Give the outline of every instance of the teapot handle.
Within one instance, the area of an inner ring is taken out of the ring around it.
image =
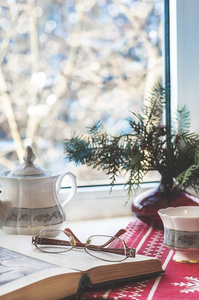
[[[63,179],[65,176],[69,176],[69,177],[71,181],[71,187],[70,192],[67,198],[62,202],[61,203],[61,204],[64,208],[68,202],[73,199],[76,193],[77,189],[76,176],[72,173],[68,171],[64,171],[66,172],[61,173],[59,177],[58,178],[56,185],[56,189],[57,193],[58,194],[61,188],[61,184]]]

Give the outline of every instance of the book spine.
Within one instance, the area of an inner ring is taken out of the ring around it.
[[[79,284],[76,296],[76,300],[80,300],[83,298],[81,297],[84,290],[85,289],[92,286],[92,284],[89,276],[85,273],[84,273],[81,278]]]

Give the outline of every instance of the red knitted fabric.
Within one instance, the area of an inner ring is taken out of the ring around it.
[[[105,288],[94,288],[84,293],[82,299],[111,299],[115,300],[119,299],[130,300],[166,300],[171,299],[175,300],[182,299],[199,299],[199,264],[183,264],[175,262],[172,259],[174,252],[163,245],[163,231],[152,228],[140,221],[136,220],[128,224],[126,233],[122,237],[126,242],[129,247],[137,247],[137,253],[149,256],[158,257],[162,262],[163,268],[165,271],[164,275],[143,280],[136,282],[129,282],[125,284],[120,284],[109,286]]]

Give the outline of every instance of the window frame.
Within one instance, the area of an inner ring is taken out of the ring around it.
[[[171,83],[170,78],[170,0],[164,0],[164,86],[166,87],[170,87]],[[166,107],[165,112],[166,116],[165,117],[166,124],[170,129],[171,123],[171,96],[170,92],[167,92],[166,95]]]
[[[167,125],[171,125],[171,112],[179,106],[187,104],[190,109],[191,115],[193,114],[191,128],[191,130],[199,133],[197,112],[199,109],[199,102],[198,98],[199,92],[199,71],[199,59],[194,61],[194,54],[199,51],[199,40],[195,34],[195,28],[199,25],[199,21],[196,15],[199,8],[199,4],[198,0],[164,0],[164,18],[163,22],[164,30],[164,62],[165,66],[164,71],[164,85],[171,87],[171,93],[166,94],[166,102],[165,121]],[[110,185],[78,187],[76,197],[67,205],[66,210],[67,220],[74,220],[109,217],[115,217],[123,215],[131,215],[131,205],[133,197],[127,202],[127,193],[122,184],[116,184],[110,194]],[[157,186],[159,180],[151,182],[142,183],[138,194],[150,188]],[[67,189],[62,187],[61,192],[60,199],[64,199]],[[96,208],[96,204],[100,204],[100,209]],[[194,34],[190,36],[190,29]],[[189,72],[186,72],[186,68],[189,68]]]
[[[191,116],[191,130],[199,133],[197,114],[196,112],[199,111],[199,102],[198,98],[199,92],[199,71],[199,60],[194,59],[194,54],[199,51],[199,38],[196,39],[195,31],[199,25],[199,21],[197,17],[197,12],[199,8],[199,4],[198,0],[191,0],[191,5],[189,0],[164,0],[164,29],[165,33],[164,44],[164,61],[165,65],[164,80],[165,86],[170,86],[170,92],[166,96],[166,102],[165,121],[167,125],[171,125],[171,114],[178,106],[181,107],[186,104],[190,110]],[[102,187],[78,188],[78,192],[76,197],[76,201],[70,202],[66,211],[68,215],[69,219],[75,219],[76,217],[84,219],[93,217],[94,218],[105,217],[108,211],[112,211],[112,217],[116,217],[125,215],[132,215],[131,207],[133,196],[128,202],[126,192],[123,185],[115,185],[111,194],[107,190],[107,186]],[[157,186],[158,181],[142,183],[138,194],[150,188]],[[93,207],[100,202],[101,206],[101,214],[94,212]],[[181,71],[186,69],[190,64],[192,72],[184,72],[182,75]],[[82,208],[81,215],[78,215],[77,210],[78,206]],[[190,92],[192,96],[191,98],[187,96],[190,89],[190,83],[192,88]],[[83,203],[83,195],[86,195],[87,201]],[[190,35],[190,30],[195,33]],[[194,81],[193,75],[197,78]],[[115,207],[119,208],[116,211]]]
[[[199,5],[199,1],[195,0],[171,0],[170,3],[170,11],[169,15],[170,19],[169,24],[172,29],[170,32],[170,58],[171,90],[171,112],[175,110],[177,107],[181,107],[185,105],[189,108],[191,116],[191,122],[190,131],[195,132],[199,134],[198,118],[199,104],[199,71],[199,59],[198,55],[199,49],[199,42],[198,31],[197,29],[199,25],[198,15]]]
[[[85,187],[78,187],[77,194],[75,198],[72,202],[68,204],[66,211],[69,220],[75,220],[88,219],[92,218],[94,219],[98,218],[115,217],[127,216],[132,215],[131,207],[133,198],[141,193],[157,186],[159,182],[159,175],[156,173],[153,181],[145,182],[142,183],[138,192],[131,197],[129,200],[127,194],[124,184],[115,184],[110,193],[110,185],[95,186]],[[170,0],[164,0],[164,17],[163,21],[164,41],[164,48],[163,52],[164,68],[163,80],[165,86],[170,86]],[[166,107],[165,114],[166,124],[170,126],[171,120],[171,100],[170,93],[166,93]],[[63,197],[66,190],[63,188],[61,192]]]
[[[83,186],[85,187],[79,186],[77,189],[77,193],[74,199],[67,205],[66,209],[67,220],[77,220],[93,218],[115,217],[122,216],[131,215],[131,199],[128,200],[127,192],[124,184],[115,184],[110,193],[110,186],[108,183],[107,185]],[[140,189],[136,194],[137,195],[142,192],[154,187],[159,183],[158,179],[150,182],[142,182]],[[163,22],[163,31],[169,30],[168,15],[169,11],[168,8],[165,12]],[[168,81],[169,59],[168,61],[169,56],[164,56],[163,60],[166,68],[164,74]],[[69,188],[62,187],[60,194],[60,201],[64,200],[68,192]],[[165,49],[163,52],[168,53],[168,45],[169,39],[166,39],[167,35],[164,35],[165,40],[164,41]],[[163,4],[167,5],[169,1],[163,0]],[[170,107],[170,98],[167,99],[169,107]],[[167,114],[169,117],[170,113],[168,110]]]

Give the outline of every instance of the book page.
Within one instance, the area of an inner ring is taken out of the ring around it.
[[[107,262],[93,257],[86,253],[84,249],[79,249],[73,248],[71,251],[57,254],[50,254],[39,251],[32,243],[32,236],[10,235],[0,237],[0,250],[1,260],[0,271],[1,277],[0,286],[1,294],[21,287],[34,282],[60,274],[71,274],[79,280],[85,271],[89,270],[88,275],[94,275],[90,272],[97,267],[99,267],[99,274],[96,273],[92,279],[97,278],[93,281],[102,281],[106,273],[109,277],[105,280],[110,280],[113,272],[107,268],[110,264],[113,269],[118,270],[129,263],[135,263],[136,266],[142,261],[154,260],[154,258],[138,255],[134,258],[129,258],[123,262]],[[125,271],[124,275],[131,276],[131,273],[134,268],[132,267],[127,269],[124,267]]]
[[[73,278],[73,281],[77,280],[76,286],[78,286],[79,281],[82,275],[80,272],[66,268],[61,268],[54,264],[37,259],[36,258],[13,251],[6,248],[0,247],[0,295],[8,293],[39,281],[48,278],[58,275],[65,274],[72,274]]]
[[[92,268],[99,266],[109,265],[114,264],[118,264],[118,262],[107,262],[93,257],[86,253],[84,249],[78,249],[74,248],[68,252],[61,253],[55,254],[44,253],[38,250],[32,243],[32,236],[12,235],[14,236],[4,236],[0,237],[0,247],[4,247],[11,250],[42,260],[46,262],[52,263],[58,266],[66,268],[74,269],[80,271],[85,271]],[[134,258],[129,258],[124,262],[130,262],[134,261],[147,260],[149,259],[149,257],[145,256],[139,255]],[[150,257],[150,260],[155,258]]]

